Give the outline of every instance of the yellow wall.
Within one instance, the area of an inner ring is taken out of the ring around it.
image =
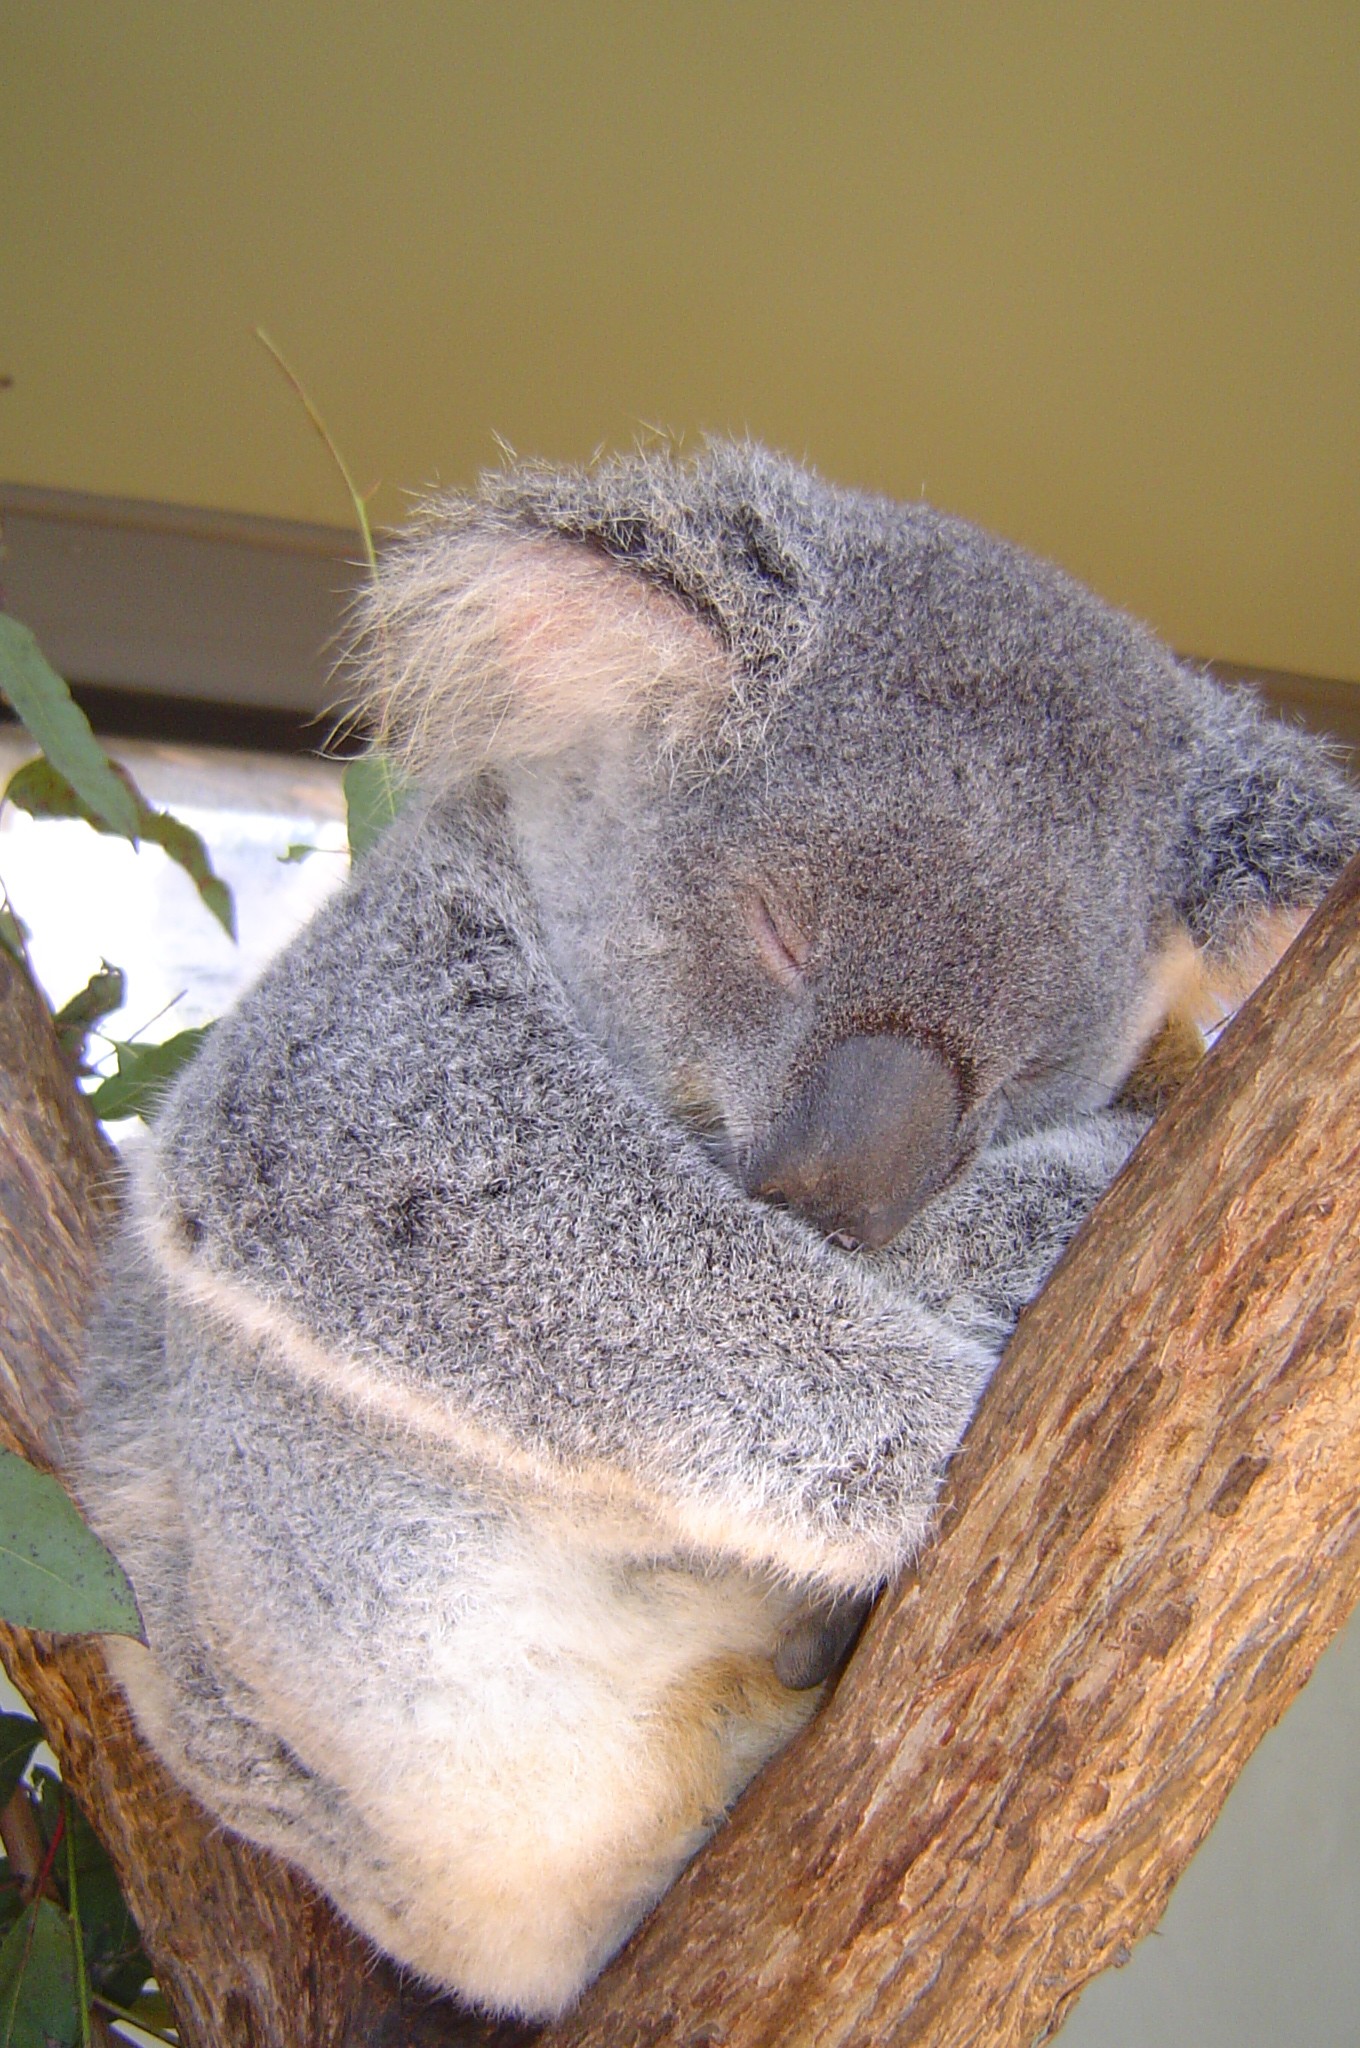
[[[302,370],[385,521],[426,481],[464,482],[495,456],[494,433],[526,452],[579,457],[654,424],[680,431],[749,429],[845,480],[932,497],[1058,558],[1187,649],[1242,661],[1360,679],[1360,319],[1360,9],[1353,0],[1102,0],[856,4],[849,0],[315,0],[5,0],[0,10],[0,373],[0,478],[322,520],[344,521],[347,508],[323,453],[250,333],[264,322]]]

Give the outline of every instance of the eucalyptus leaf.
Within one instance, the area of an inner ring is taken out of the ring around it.
[[[141,1992],[129,2007],[131,2018],[154,2032],[165,2034],[175,2025],[174,2015],[168,2001],[159,1989],[154,1986]]]
[[[406,781],[388,754],[374,752],[350,762],[343,772],[342,782],[347,808],[347,829],[351,853],[355,860],[362,858],[396,817],[407,794]]]
[[[81,2032],[74,1943],[69,1919],[54,1903],[42,1897],[24,1909],[0,1945],[0,2048],[75,2048]]]
[[[206,906],[234,940],[236,936],[234,906],[230,890],[214,872],[205,844],[199,834],[172,814],[152,807],[120,764],[109,763],[112,772],[127,790],[135,806],[136,839],[157,844],[189,875]],[[81,798],[79,790],[47,759],[39,757],[25,763],[11,776],[4,798],[38,819],[81,819],[100,832],[112,829]]]
[[[36,819],[78,819],[90,824],[97,830],[111,830],[85,802],[67,777],[45,755],[39,754],[25,762],[13,772],[4,792],[4,801],[12,803]],[[143,806],[134,782],[120,764],[109,762],[110,770],[127,792],[138,816]]]
[[[31,632],[11,618],[0,613],[0,688],[52,767],[71,785],[87,808],[107,829],[136,842],[139,828],[137,802],[96,739],[84,713],[74,701],[64,681],[43,657]]]
[[[141,837],[159,845],[192,879],[203,902],[234,941],[237,935],[233,897],[230,890],[214,871],[204,842],[198,833],[168,812],[154,810],[144,805],[140,817]]]
[[[6,1713],[0,1715],[0,1812],[7,1805],[28,1766],[34,1752],[44,1738],[39,1724],[28,1715]]]
[[[12,1624],[60,1633],[109,1633],[143,1637],[142,1625],[133,1592],[120,1566],[85,1523],[57,1481],[8,1450],[0,1450],[0,1618]]]
[[[105,1018],[120,1008],[125,1000],[126,978],[122,970],[104,961],[100,970],[91,977],[85,988],[67,1002],[56,1015],[54,1021],[63,1054],[73,1068],[81,1068],[88,1034]]]
[[[282,855],[276,857],[281,864],[300,864],[321,850],[317,845],[303,842],[291,842]]]
[[[110,1858],[79,1807],[66,1792],[64,1803],[70,1849],[76,1868],[78,1909],[88,1975],[93,1990],[121,2006],[132,2004],[151,1975],[151,1966],[142,1948],[136,1924],[125,1903]],[[60,1859],[59,1873],[64,1875],[65,1859]]]
[[[177,1073],[196,1055],[212,1025],[186,1028],[159,1044],[114,1041],[117,1072],[102,1081],[87,1097],[92,1112],[102,1120],[151,1115]]]

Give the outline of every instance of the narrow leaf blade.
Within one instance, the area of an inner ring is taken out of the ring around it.
[[[81,819],[103,832],[109,829],[83,801],[67,778],[41,753],[14,770],[4,793],[4,800],[23,810],[36,819]],[[134,792],[130,791],[135,806],[137,800]]]
[[[126,978],[122,970],[105,961],[98,972],[92,975],[85,988],[67,1002],[56,1015],[54,1021],[63,1054],[74,1068],[82,1063],[87,1036],[105,1018],[120,1008],[125,1000]]]
[[[135,805],[137,838],[157,844],[190,876],[204,903],[234,941],[236,934],[234,906],[230,888],[216,875],[201,835],[171,813],[153,809],[121,766],[110,764],[131,795]],[[81,798],[75,787],[41,756],[22,765],[11,778],[4,797],[36,818],[80,818],[102,832],[109,829]]]
[[[57,1481],[8,1450],[0,1451],[0,1617],[11,1624],[61,1633],[106,1633],[142,1637],[142,1626],[133,1591],[120,1566],[85,1523]]]
[[[381,834],[395,819],[406,796],[406,783],[390,757],[380,752],[375,752],[350,762],[344,770],[342,782],[347,808],[347,828],[351,853],[356,861],[368,853]]]
[[[75,704],[64,681],[43,657],[31,632],[12,619],[0,613],[0,688],[53,767],[64,777],[106,828],[134,841],[138,833],[137,802],[95,738],[83,711]]]
[[[80,2023],[74,1944],[69,1919],[53,1902],[44,1898],[33,1902],[21,1913],[0,1945],[0,2042],[7,2048],[74,2048],[79,2039]]]
[[[7,1805],[22,1777],[35,1750],[43,1739],[43,1732],[36,1721],[24,1714],[6,1713],[0,1716],[0,1812]]]
[[[198,833],[168,812],[154,810],[144,806],[140,818],[139,829],[143,838],[159,845],[192,879],[204,903],[232,939],[236,938],[234,905],[230,890],[214,872],[205,844]]]
[[[121,2006],[130,2006],[151,1974],[151,1966],[142,1948],[137,1927],[123,1897],[112,1862],[79,1807],[67,1794],[65,1801],[68,1852],[74,1864],[77,1878],[76,1895],[87,1970],[93,1990]]]
[[[152,1115],[179,1070],[196,1055],[212,1025],[187,1028],[158,1044],[115,1042],[118,1071],[100,1083],[87,1098],[94,1115],[103,1120]]]

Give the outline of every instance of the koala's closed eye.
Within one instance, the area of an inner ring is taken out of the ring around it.
[[[744,922],[755,944],[761,963],[772,978],[787,989],[801,985],[812,942],[781,904],[777,914],[764,893],[753,884],[742,889],[740,900]]]

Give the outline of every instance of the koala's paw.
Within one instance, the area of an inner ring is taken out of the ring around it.
[[[1148,1119],[1122,1110],[1096,1112],[1066,1124],[1008,1139],[984,1151],[965,1176],[929,1203],[882,1259],[924,1304],[954,1324],[982,1336],[1005,1336],[1025,1302],[1037,1292],[1078,1227],[1125,1162],[1148,1126]]]

